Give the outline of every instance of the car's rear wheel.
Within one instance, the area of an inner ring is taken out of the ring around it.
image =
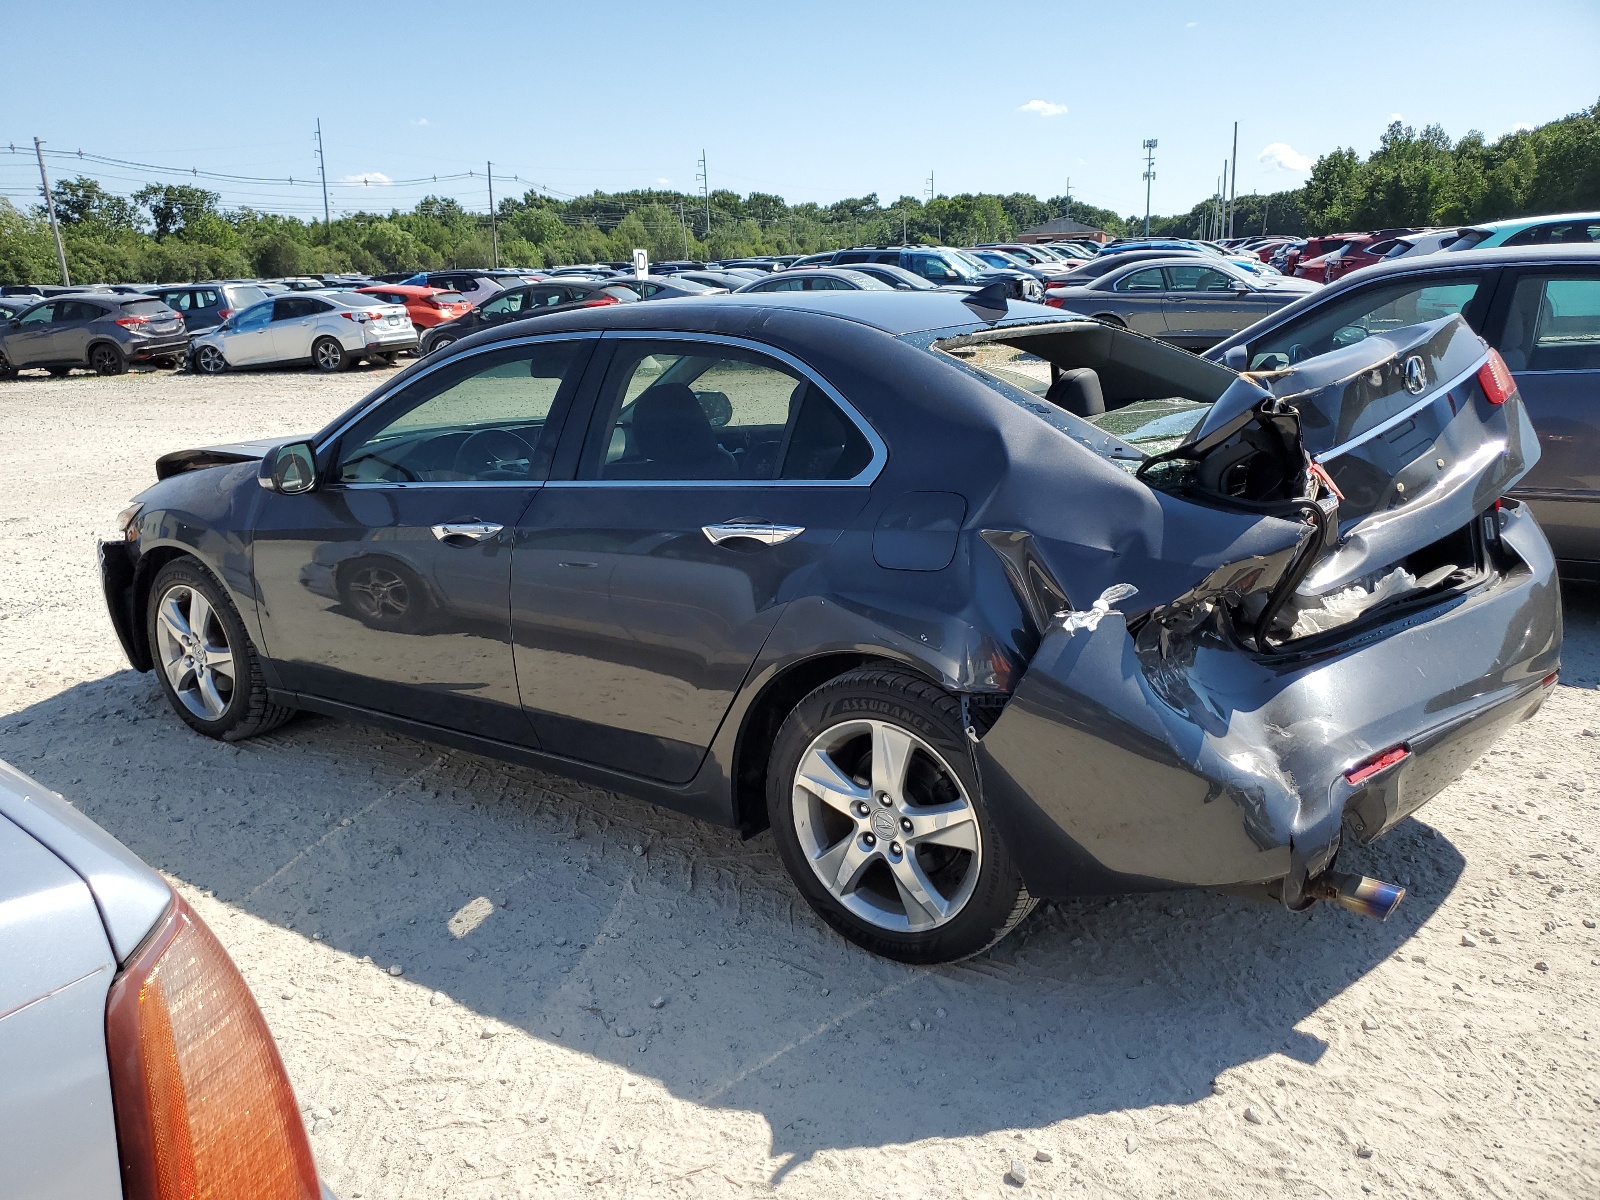
[[[118,346],[103,342],[91,347],[89,354],[89,366],[99,376],[113,376],[127,373],[127,358]]]
[[[381,362],[384,366],[392,367],[396,365],[400,356],[399,352],[385,352],[375,356],[376,361]]]
[[[454,343],[457,339],[452,336],[441,336],[431,342],[425,353],[425,356],[439,351]]]
[[[228,369],[228,364],[222,351],[213,345],[206,344],[199,347],[193,357],[194,366],[202,373],[213,375],[221,374]]]
[[[5,355],[3,352],[0,352],[0,380],[10,381],[16,378],[17,374],[17,369]]]
[[[254,648],[233,605],[220,584],[194,559],[187,556],[170,561],[157,573],[149,593],[147,632],[153,661],[162,689],[178,716],[199,733],[233,742],[268,731],[289,719],[295,710],[270,703]]]
[[[342,370],[347,364],[348,357],[343,347],[334,337],[324,337],[316,340],[312,347],[311,358],[316,369],[326,374]]]
[[[839,677],[809,694],[786,719],[775,742],[768,774],[769,817],[780,854],[798,888],[817,912],[846,938],[880,955],[911,963],[949,962],[979,953],[996,943],[1030,911],[1034,903],[985,809],[956,700],[931,682],[897,670],[865,669]]]

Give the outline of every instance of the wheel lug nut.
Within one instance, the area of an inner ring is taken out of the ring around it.
[[[892,803],[892,798],[886,793],[879,793],[878,798],[880,804],[884,806],[890,806]]]
[[[900,826],[903,832],[908,834],[912,832],[913,826],[910,818],[902,817],[900,820]]]
[[[875,846],[877,840],[874,834],[868,832],[863,835],[863,841],[866,846],[870,847]]]
[[[855,810],[858,816],[866,817],[870,811],[869,806],[863,801],[855,804]]]
[[[892,841],[890,845],[890,853],[897,857],[902,854],[902,847],[899,841]]]

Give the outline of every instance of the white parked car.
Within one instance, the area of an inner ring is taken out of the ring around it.
[[[405,307],[362,293],[342,291],[281,295],[249,307],[213,329],[203,331],[192,339],[189,362],[200,372],[214,375],[232,368],[308,362],[323,372],[337,371],[365,359],[393,363],[401,352],[416,349],[419,336]]]
[[[0,1200],[121,1200],[197,1196],[333,1200],[318,1176],[296,1100],[267,1025],[226,950],[188,905],[133,853],[45,787],[0,761]]]

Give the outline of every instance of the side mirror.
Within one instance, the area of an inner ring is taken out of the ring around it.
[[[1247,347],[1240,345],[1235,345],[1225,350],[1222,359],[1224,365],[1236,371],[1243,371],[1248,367],[1249,355]]]
[[[317,483],[314,450],[309,441],[285,444],[271,451],[263,458],[258,473],[258,482],[263,488],[287,495],[301,494],[313,490]]]

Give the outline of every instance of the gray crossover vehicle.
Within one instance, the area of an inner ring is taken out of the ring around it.
[[[1044,303],[1088,315],[1191,350],[1203,350],[1319,288],[1319,284],[1291,277],[1250,275],[1221,259],[1198,260],[1194,255],[1179,255],[1168,258],[1142,259],[1110,271],[1079,286],[1051,287]]]
[[[93,293],[68,293],[37,304],[0,326],[0,379],[11,379],[21,369],[42,368],[57,376],[65,376],[74,368],[88,368],[102,375],[123,374],[132,362],[152,361],[159,365],[177,365],[186,356],[190,340],[181,317],[163,302],[146,296]]]
[[[296,1101],[270,1032],[243,979],[218,940],[180,897],[133,853],[45,787],[0,761],[0,1200],[113,1200],[188,1196],[281,1197],[285,1200],[332,1200],[320,1183]]]

